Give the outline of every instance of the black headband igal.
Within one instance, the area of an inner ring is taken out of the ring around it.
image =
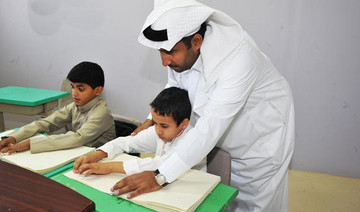
[[[167,29],[159,30],[153,30],[150,24],[143,32],[144,36],[148,39],[152,41],[161,42],[159,41],[164,41],[168,40],[167,31]]]

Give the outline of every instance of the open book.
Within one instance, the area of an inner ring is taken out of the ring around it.
[[[95,148],[83,146],[74,148],[41,153],[31,154],[29,150],[24,151],[11,154],[12,155],[2,154],[0,156],[0,160],[11,163],[29,170],[42,174],[49,172],[58,168],[66,164],[75,160],[82,155],[87,154],[93,152]],[[13,131],[9,130],[0,134],[0,137],[5,136]],[[43,135],[37,135],[40,136],[45,136]]]
[[[206,197],[216,186],[220,181],[220,177],[215,175],[196,170],[191,169],[175,181],[174,182],[159,190],[154,192],[144,194],[128,200],[148,208],[158,211],[194,211]],[[93,175],[86,177],[83,175],[74,174],[71,170],[63,175],[111,195],[110,188],[120,180],[127,175],[117,173],[113,173],[106,175]],[[125,154],[119,154],[110,160],[106,159],[101,160],[101,162],[118,161],[122,161],[132,159],[135,157]],[[124,194],[119,197],[126,199],[127,194]]]

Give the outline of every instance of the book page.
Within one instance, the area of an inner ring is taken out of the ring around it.
[[[196,208],[216,186],[220,181],[220,177],[215,175],[196,170],[191,169],[174,182],[159,190],[154,192],[144,194],[128,200],[135,203],[157,211],[194,211]],[[83,175],[79,175],[69,171],[63,175],[106,193],[111,194],[110,188],[127,175],[124,174],[113,173],[106,175],[93,175],[86,177]],[[134,156],[129,156],[125,154],[120,154],[110,161],[121,161],[130,159]],[[119,197],[126,199],[127,194],[124,194]]]
[[[1,154],[0,157],[1,160],[6,162],[11,163],[16,165],[41,174],[46,173],[62,166],[68,163],[73,161],[82,155],[87,154],[94,151],[96,149],[92,147],[81,146],[75,148],[39,153],[33,154],[28,150],[21,152],[17,152],[10,155],[5,154]],[[0,136],[4,136],[11,133],[7,131],[0,134]],[[36,135],[39,136],[45,136],[43,135]]]
[[[6,136],[11,133],[15,131],[16,130],[8,130],[6,131],[5,131],[1,133],[0,134],[0,138]]]

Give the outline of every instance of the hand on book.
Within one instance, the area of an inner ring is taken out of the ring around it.
[[[13,146],[16,142],[16,139],[13,137],[7,137],[4,139],[0,140],[0,149],[2,153],[3,148],[9,147],[12,143]]]
[[[89,155],[84,155],[78,158],[74,163],[73,168],[73,172],[77,174],[80,174],[87,170],[80,167],[85,164],[89,164],[94,163],[98,161],[103,158],[107,157],[107,153],[104,152],[100,150],[97,151]]]
[[[111,189],[112,192],[117,196],[125,193],[132,192],[126,198],[130,199],[137,196],[141,194],[155,191],[159,190],[163,187],[156,183],[155,179],[155,175],[153,171],[143,171],[143,172],[131,175],[124,178],[115,184]]]
[[[79,174],[84,173],[85,178],[86,177],[89,176],[93,174],[97,174],[104,175],[112,173],[125,173],[124,169],[123,168],[123,162],[110,162],[108,163],[90,163],[81,165],[79,169]]]
[[[15,152],[18,152],[23,151],[29,149],[30,149],[30,139],[28,139],[24,141],[17,144],[9,143],[7,146],[7,147],[1,149],[1,153],[6,153],[10,155],[11,154]]]

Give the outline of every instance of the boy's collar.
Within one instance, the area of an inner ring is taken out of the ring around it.
[[[187,127],[178,134],[175,138],[170,141],[171,142],[172,142],[178,138],[181,137],[187,133],[192,127],[192,126],[189,122],[187,126]]]
[[[81,112],[85,112],[90,110],[100,99],[98,96],[96,97],[84,105],[80,106],[77,106],[78,110]]]

